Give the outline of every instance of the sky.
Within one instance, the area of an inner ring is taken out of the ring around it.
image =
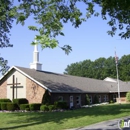
[[[79,62],[84,60],[89,59],[93,61],[101,57],[103,57],[107,58],[111,56],[115,57],[115,47],[116,49],[116,53],[119,58],[120,58],[124,55],[126,55],[130,54],[130,41],[129,39],[125,40],[116,35],[116,36],[112,37],[107,34],[107,31],[111,28],[107,25],[107,21],[103,21],[99,15],[98,19],[97,17],[93,17],[89,19],[78,28],[76,30],[71,24],[71,23],[64,24],[63,33],[64,31],[65,36],[60,36],[56,39],[59,41],[61,47],[62,46],[68,44],[72,47],[72,52],[68,55],[65,54],[64,51],[59,48],[51,49],[47,48],[42,50],[40,46],[38,46],[39,54],[39,62],[42,63],[42,70],[47,71],[59,73],[63,73],[66,67],[72,63]],[[12,48],[2,48],[0,53],[0,57],[1,56],[8,60],[8,64],[10,67],[13,66],[19,66],[29,68],[31,63],[33,62],[33,54],[34,46],[31,45],[31,42],[34,40],[35,34],[34,32],[28,30],[28,26],[33,24],[34,22],[32,18],[31,18],[26,21],[25,20],[25,25],[23,26],[19,24],[17,26],[14,22],[13,24],[13,28],[11,30],[10,43],[14,45],[13,46]]]

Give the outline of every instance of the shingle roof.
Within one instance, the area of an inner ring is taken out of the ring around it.
[[[76,93],[86,93],[84,92],[91,93],[101,93],[116,92],[118,91],[117,87],[117,83],[104,81],[105,80],[100,80],[88,78],[80,77],[76,76],[66,75],[50,72],[43,71],[39,71],[32,69],[20,67],[16,66],[15,69],[20,70],[33,79],[39,83],[47,87],[52,92]],[[130,83],[122,82],[120,82],[120,92],[125,92],[130,91]]]

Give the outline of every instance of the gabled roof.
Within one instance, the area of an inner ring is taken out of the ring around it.
[[[105,81],[112,82],[117,82],[117,79],[111,78],[112,77],[107,77],[103,80]],[[121,82],[122,82],[122,80],[118,80]]]
[[[11,70],[14,69],[18,71],[38,84],[44,88],[49,90],[50,92],[55,93],[106,93],[117,92],[117,83],[113,82],[106,82],[108,81],[94,79],[81,77],[76,76],[66,75],[51,72],[43,71],[39,71],[32,69],[22,67],[14,66],[0,79],[1,82],[3,78],[6,77]],[[121,82],[120,87],[120,91],[122,92],[126,92],[130,90],[130,83]]]

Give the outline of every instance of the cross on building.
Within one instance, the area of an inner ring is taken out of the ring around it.
[[[17,82],[17,77],[16,80],[16,84],[15,81],[15,75],[13,75],[12,82],[11,84],[6,84],[8,85],[12,85],[11,89],[12,87],[12,101],[14,98],[14,94],[15,92],[14,91],[16,87],[16,99],[17,97],[17,90],[18,86],[16,86],[21,84]],[[20,85],[20,87],[21,87],[21,86]]]

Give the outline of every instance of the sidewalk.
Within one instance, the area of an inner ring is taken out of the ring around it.
[[[126,121],[130,120],[130,116],[126,116],[128,117],[124,117],[117,119],[111,120],[98,123],[84,127],[78,128],[68,129],[71,130],[120,130],[119,127],[119,121],[121,121],[123,119]],[[130,130],[130,126],[129,128],[124,128],[121,130]]]

